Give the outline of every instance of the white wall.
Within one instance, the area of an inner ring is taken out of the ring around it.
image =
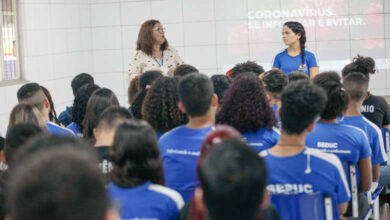
[[[166,29],[166,36],[170,43],[175,46],[186,63],[195,65],[203,72],[210,75],[224,73],[236,63],[248,60],[254,60],[263,65],[266,69],[270,69],[275,55],[285,47],[281,40],[281,27],[267,28],[249,28],[254,22],[271,21],[281,21],[281,19],[262,19],[254,20],[248,16],[248,12],[254,11],[306,9],[330,9],[332,14],[324,17],[316,16],[310,16],[306,19],[315,22],[316,26],[306,27],[307,35],[307,49],[315,53],[320,66],[320,70],[335,70],[340,71],[343,66],[359,53],[377,59],[378,73],[373,75],[370,83],[372,92],[379,95],[390,95],[390,77],[388,77],[390,60],[390,3],[386,0],[320,0],[316,1],[292,0],[185,0],[146,0],[142,1],[116,0],[91,0],[91,12],[93,47],[94,73],[102,73],[101,79],[113,78],[109,85],[117,85],[118,93],[124,96],[126,85],[120,84],[123,79],[123,75],[127,70],[127,66],[135,51],[135,44],[139,28],[143,21],[152,18],[160,20]],[[349,24],[326,26],[317,26],[322,18],[325,24],[328,20],[344,18],[363,21],[360,25]],[[124,85],[123,91],[118,85]]]
[[[365,24],[359,26],[347,25],[332,27],[307,27],[308,42],[307,49],[315,53],[321,70],[339,70],[358,53],[376,58],[379,72],[372,76],[370,86],[373,93],[380,95],[390,95],[390,28],[390,0],[320,0],[314,1],[300,0],[91,0],[19,0],[20,6],[21,31],[25,64],[24,72],[28,80],[36,81],[48,87],[52,93],[58,113],[72,103],[70,83],[71,78],[81,72],[88,72],[93,74],[98,84],[112,89],[118,96],[122,105],[127,104],[125,78],[129,61],[133,56],[139,28],[143,21],[152,18],[160,20],[166,29],[166,36],[170,43],[177,48],[184,61],[195,66],[208,75],[223,73],[236,63],[254,59],[266,68],[270,68],[275,54],[284,48],[281,39],[281,28],[248,28],[255,22],[263,22],[249,17],[247,12],[303,8],[307,7],[317,9],[332,7],[333,15],[325,19],[350,18],[362,18]],[[0,131],[4,134],[10,110],[16,103],[16,92],[20,85],[15,86],[0,87],[0,99],[4,107],[0,108]],[[264,21],[280,21],[280,19],[264,19]],[[322,18],[310,17],[316,22]]]
[[[20,0],[19,3],[19,13],[20,25],[19,29],[22,49],[22,55],[24,62],[23,67],[26,80],[39,83],[49,89],[56,104],[56,108],[58,113],[63,110],[66,106],[73,102],[73,97],[70,85],[71,79],[78,73],[86,71],[90,72],[92,68],[92,55],[90,9],[89,0]],[[1,102],[0,115],[0,131],[4,135],[8,120],[9,114],[15,104],[17,104],[16,93],[21,84],[4,87],[0,87],[0,98]]]

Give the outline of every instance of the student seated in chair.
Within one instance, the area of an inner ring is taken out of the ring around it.
[[[359,216],[363,216],[366,212],[368,207],[367,200],[362,193],[369,191],[371,187],[372,176],[371,165],[371,150],[368,139],[363,130],[353,126],[341,124],[339,124],[337,118],[342,117],[348,106],[349,98],[341,82],[341,79],[337,72],[325,72],[316,76],[313,80],[315,84],[321,87],[326,91],[328,99],[325,109],[320,113],[320,119],[316,124],[313,131],[306,137],[306,145],[311,148],[315,148],[323,152],[332,153],[336,155],[344,165],[354,165],[357,169],[357,174],[355,178],[356,187],[358,187],[359,197],[359,206],[358,210],[361,211]],[[348,168],[345,172],[347,177],[351,174]]]
[[[382,138],[382,133],[379,127],[364,117],[361,112],[361,108],[364,101],[367,95],[369,79],[361,73],[356,72],[348,74],[344,79],[343,84],[345,89],[349,96],[350,101],[344,117],[340,118],[339,121],[341,124],[345,124],[355,126],[363,130],[366,134],[368,138],[372,154],[371,153],[372,173],[373,177],[372,181],[377,182],[382,175],[379,168],[381,163],[387,161],[386,152],[384,148],[384,142]],[[384,179],[388,179],[388,174],[386,178]]]
[[[50,121],[49,115],[50,111],[50,104],[48,99],[45,95],[40,85],[36,83],[27,83],[20,88],[17,93],[18,102],[21,103],[25,103],[33,105],[38,108],[41,114],[42,118],[46,121],[46,125],[50,134],[55,134],[70,135],[75,136],[74,132],[66,128],[60,126]]]
[[[266,220],[275,219],[279,219],[278,217],[274,218],[264,215],[264,211],[262,205],[267,202],[268,197],[265,188],[267,176],[267,172],[264,161],[261,157],[257,156],[256,152],[249,147],[245,142],[236,137],[226,139],[208,151],[202,160],[199,170],[200,182],[200,187],[196,190],[194,202],[198,204],[198,210],[204,213],[204,218],[192,218],[195,219],[232,220],[242,219],[249,220],[262,219]]]
[[[185,112],[189,119],[188,123],[180,126],[164,134],[159,140],[159,145],[164,168],[165,182],[167,186],[179,192],[185,201],[192,198],[194,190],[199,184],[196,173],[197,163],[200,153],[201,146],[204,139],[214,127],[215,121],[215,115],[218,105],[218,98],[213,89],[213,85],[211,79],[204,74],[196,73],[183,77],[179,82],[178,90],[179,98],[179,107],[182,112]]]
[[[105,177],[106,183],[108,183],[110,179],[110,175],[112,168],[112,162],[111,164],[109,153],[113,143],[115,134],[119,126],[126,121],[133,119],[132,113],[125,108],[121,107],[110,107],[103,111],[98,120],[97,128],[94,128],[93,132],[96,140],[95,145],[95,149],[99,157],[99,167]]]
[[[334,210],[337,210],[336,205],[338,205],[338,210],[340,215],[344,214],[347,208],[350,197],[350,193],[347,180],[340,160],[334,154],[323,153],[317,150],[306,147],[305,142],[305,138],[313,129],[316,121],[326,104],[326,95],[323,89],[307,81],[300,81],[289,84],[281,95],[282,105],[279,111],[282,123],[281,134],[279,142],[272,148],[261,153],[265,160],[269,171],[269,179],[267,187],[268,191],[274,194],[305,194],[320,193],[331,196],[334,203]]]

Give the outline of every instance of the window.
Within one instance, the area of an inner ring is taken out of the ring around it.
[[[0,82],[9,81],[13,80],[20,79],[19,59],[18,54],[18,38],[17,27],[16,4],[16,0],[1,0],[0,8],[1,10],[0,22],[1,26],[1,32],[0,51],[0,68],[1,72],[0,77]]]

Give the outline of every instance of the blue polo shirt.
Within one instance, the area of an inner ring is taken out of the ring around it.
[[[302,54],[300,54],[296,56],[291,56],[287,53],[287,49],[285,49],[285,50],[276,55],[275,59],[274,60],[273,67],[279,68],[280,69],[288,75],[293,71],[296,70],[300,70],[306,72],[309,76],[309,69],[313,67],[318,67],[318,65],[315,56],[312,52],[305,50],[304,64],[302,66]]]
[[[363,130],[353,126],[341,124],[333,123],[327,123],[317,122],[312,132],[307,135],[306,140],[306,144],[308,147],[317,149],[323,152],[336,154],[335,155],[339,158],[341,162],[348,164],[354,164],[358,168],[358,160],[371,157],[371,149],[366,135]],[[357,169],[357,181],[360,178],[359,169]],[[346,177],[349,179],[349,176]]]
[[[350,193],[347,181],[341,162],[335,155],[321,152],[316,149],[306,148],[303,151],[295,155],[286,157],[273,155],[267,150],[262,152],[260,155],[264,158],[269,171],[269,176],[267,186],[267,190],[272,194],[283,194],[287,195],[296,194],[305,194],[320,193],[330,195],[335,202],[334,206],[334,210],[337,210],[337,204],[348,202],[350,199]],[[314,204],[304,204],[309,208]]]
[[[180,209],[184,206],[184,202],[180,194],[173,190],[161,185],[153,184],[151,182],[147,182],[142,185],[130,188],[121,188],[112,183],[107,186],[107,190],[111,201],[119,206],[120,219],[139,219],[137,220],[146,219],[171,220],[176,220],[178,216]]]
[[[48,121],[46,121],[46,125],[50,134],[54,134],[67,135],[75,136],[74,132],[69,129],[62,127],[52,122]]]
[[[185,201],[189,200],[193,195],[194,190],[199,184],[197,173],[197,164],[200,154],[201,146],[205,138],[215,126],[209,126],[198,129],[191,129],[186,127],[186,125],[182,125],[164,134],[159,140],[159,145],[162,158],[165,177],[165,182],[168,187],[173,189],[180,193]]]
[[[359,128],[365,132],[368,138],[372,154],[371,157],[372,165],[380,164],[381,163],[387,161],[386,150],[385,152],[383,137],[382,139],[382,134],[381,129],[362,115],[358,115],[360,116],[345,116],[341,118],[339,118],[339,123],[341,124],[345,124],[354,126]]]
[[[280,133],[278,129],[273,127],[273,128],[264,127],[259,129],[255,132],[254,131],[246,132],[242,132],[241,135],[243,138],[248,144],[248,145],[258,153],[264,150],[268,149],[272,147],[277,143],[279,139]]]
[[[83,137],[83,135],[80,130],[78,125],[74,122],[73,122],[67,126],[67,129],[69,129],[73,131],[76,135],[76,136],[81,137]]]
[[[72,110],[73,106],[69,106],[65,108],[67,109],[65,110],[59,114],[58,118],[62,125],[67,126],[72,122],[71,118],[72,120]]]

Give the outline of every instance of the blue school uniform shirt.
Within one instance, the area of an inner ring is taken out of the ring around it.
[[[386,151],[385,150],[384,146],[384,142],[382,138],[382,133],[380,129],[373,123],[367,119],[362,115],[358,115],[360,116],[345,116],[341,118],[339,118],[339,123],[342,124],[352,125],[361,129],[366,133],[370,146],[372,154],[371,157],[372,165],[380,164],[381,163],[387,161]]]
[[[71,130],[75,133],[75,135],[79,137],[83,137],[83,135],[80,130],[78,125],[74,122],[73,122],[66,127]]]
[[[184,202],[180,194],[173,190],[163,186],[147,182],[142,185],[129,188],[121,188],[112,183],[107,186],[107,190],[110,198],[113,203],[119,206],[120,219],[147,219],[170,220],[176,220],[180,209],[184,206]]]
[[[67,135],[75,136],[74,132],[69,129],[65,128],[62,127],[52,122],[48,121],[46,121],[46,125],[50,134],[54,134]]]
[[[71,118],[72,120],[72,110],[73,106],[69,106],[65,108],[67,109],[65,110],[59,114],[58,118],[62,125],[67,126],[72,122]]]
[[[165,182],[168,187],[173,189],[180,193],[185,201],[187,201],[191,198],[196,187],[200,185],[197,176],[197,162],[200,155],[201,146],[204,139],[214,127],[210,126],[198,129],[193,129],[187,128],[184,124],[164,134],[159,140],[159,145],[162,158],[165,177]]]
[[[306,148],[303,151],[296,155],[283,157],[272,155],[268,150],[264,151],[260,154],[265,160],[269,173],[267,189],[271,194],[283,194],[287,195],[292,194],[305,194],[320,193],[332,196],[334,210],[337,210],[337,204],[348,202],[350,199],[350,193],[345,174],[340,161],[335,155],[321,152],[316,149]],[[310,206],[311,204],[304,204]]]
[[[305,52],[304,65],[302,65],[302,54],[300,54],[296,56],[291,56],[287,53],[287,49],[285,49],[285,50],[276,55],[275,59],[274,60],[273,67],[279,68],[280,69],[288,75],[293,71],[296,70],[300,70],[306,72],[310,77],[309,72],[310,74],[309,69],[313,67],[318,67],[317,62],[315,56],[312,52],[305,50],[304,49]]]
[[[317,122],[313,130],[307,135],[306,140],[306,146],[317,149],[322,152],[331,153],[335,154],[339,158],[342,163],[349,164],[354,164],[358,168],[357,164],[359,160],[367,158],[371,156],[371,149],[366,135],[363,130],[353,126],[341,124],[333,123],[327,123]],[[357,172],[357,180],[359,180],[359,172]],[[347,173],[347,180],[349,176]]]
[[[277,143],[279,139],[280,133],[278,129],[273,127],[274,128],[269,129],[268,127],[264,127],[259,129],[255,132],[254,131],[246,132],[242,132],[241,135],[244,140],[248,143],[248,145],[258,153],[264,150],[268,149],[272,147]]]

